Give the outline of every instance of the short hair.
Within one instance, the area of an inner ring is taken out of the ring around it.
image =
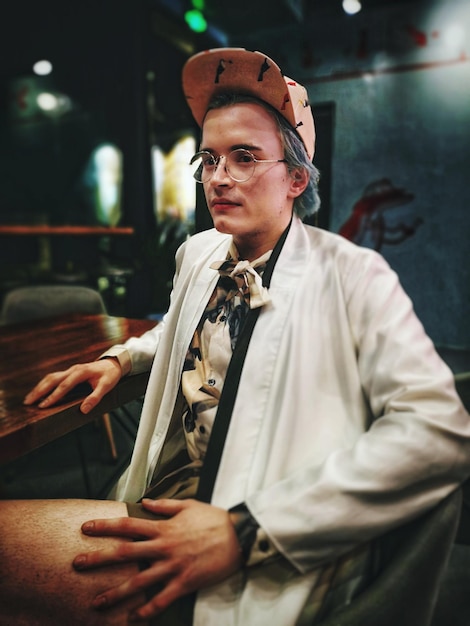
[[[320,199],[318,191],[318,184],[320,177],[320,173],[309,158],[306,149],[300,136],[285,118],[267,103],[251,95],[235,92],[222,92],[214,96],[209,103],[207,111],[213,110],[240,103],[254,103],[264,107],[273,117],[279,129],[284,155],[289,171],[296,169],[303,169],[307,172],[309,180],[306,188],[302,194],[294,199],[293,207],[296,214],[301,218],[315,214],[320,206]]]

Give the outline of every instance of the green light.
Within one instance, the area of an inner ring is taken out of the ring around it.
[[[185,13],[185,20],[191,29],[196,32],[204,32],[207,28],[207,23],[202,13],[198,10],[190,10]]]
[[[202,12],[204,11],[205,7],[205,0],[192,0],[192,6],[196,9]]]

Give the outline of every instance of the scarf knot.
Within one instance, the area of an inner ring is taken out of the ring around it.
[[[270,251],[258,259],[251,263],[246,260],[238,260],[230,259],[223,261],[216,261],[209,266],[218,271],[221,276],[226,276],[234,280],[241,296],[251,309],[255,309],[263,306],[271,300],[267,289],[262,283],[262,278],[255,268],[258,267],[262,272],[271,253]]]

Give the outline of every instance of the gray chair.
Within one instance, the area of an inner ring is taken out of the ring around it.
[[[4,298],[1,315],[2,323],[7,324],[42,319],[68,313],[97,314],[107,314],[106,306],[99,292],[89,287],[72,285],[36,285],[16,288],[7,293]],[[117,451],[113,433],[110,415],[106,412],[102,419],[113,460],[117,460]]]
[[[457,373],[454,377],[455,381],[456,389],[467,411],[470,412],[470,370],[465,372]]]
[[[8,292],[5,296],[2,308],[2,321],[7,324],[45,318],[68,313],[99,314],[106,314],[106,308],[103,300],[99,292],[84,286],[42,285],[38,286],[28,286],[16,288]]]
[[[440,592],[440,588],[451,553],[457,530],[461,508],[462,490],[458,489],[443,500],[433,509],[414,520],[385,534],[375,541],[376,563],[376,576],[372,583],[347,606],[314,623],[318,626],[427,626],[442,626],[432,622]],[[448,621],[441,625],[453,626],[458,622]]]
[[[441,585],[435,612],[433,618],[432,626],[468,626],[470,622],[470,599],[468,591],[470,587],[470,478],[464,484],[462,488],[463,497],[461,514],[456,538],[445,574]],[[461,364],[468,369],[455,374],[456,388],[467,410],[470,411],[470,375],[468,357],[470,353],[467,349],[465,363]]]

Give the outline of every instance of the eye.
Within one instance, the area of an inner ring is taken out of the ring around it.
[[[201,161],[203,166],[207,168],[208,167],[214,167],[216,163],[216,158],[215,160],[214,156],[209,153],[206,153],[201,155]]]
[[[254,156],[249,152],[245,150],[237,150],[232,152],[232,155],[236,163],[241,164],[249,164],[247,165],[254,163]]]

